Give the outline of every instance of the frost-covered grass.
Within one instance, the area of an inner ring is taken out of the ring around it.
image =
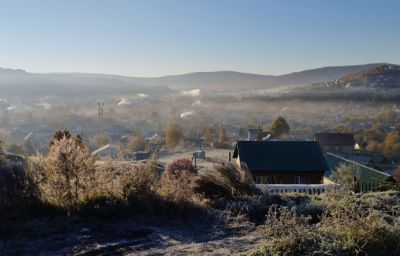
[[[317,195],[296,194],[266,195],[257,191],[247,171],[231,163],[224,163],[198,173],[187,160],[177,160],[160,173],[156,169],[153,161],[136,165],[120,165],[108,162],[96,166],[81,144],[61,139],[47,156],[42,156],[25,171],[17,168],[3,170],[0,174],[0,255],[57,255],[74,254],[78,255],[189,254],[200,255],[204,254],[227,255],[235,253],[261,255],[400,255],[400,192],[392,191],[358,194],[353,194],[345,190]],[[84,159],[85,165],[79,165]]]

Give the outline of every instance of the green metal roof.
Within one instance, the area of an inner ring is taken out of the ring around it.
[[[333,170],[334,171],[342,164],[352,165],[357,166],[358,170],[355,174],[355,175],[359,181],[366,182],[382,182],[393,181],[393,177],[390,175],[372,168],[350,160],[340,156],[328,152],[326,155],[327,162],[329,167],[329,171],[325,173],[325,176],[330,176]]]

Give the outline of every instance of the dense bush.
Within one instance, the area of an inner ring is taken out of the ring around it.
[[[331,179],[337,183],[342,185],[347,189],[353,189],[354,187],[354,178],[356,174],[360,171],[360,168],[356,165],[354,164],[352,165],[341,163],[335,171],[333,171],[330,177]]]
[[[225,216],[229,219],[227,220],[235,219],[239,217],[239,220],[244,219],[248,220],[255,223],[262,223],[265,219],[265,214],[268,208],[269,202],[269,198],[267,195],[260,194],[254,195],[244,196],[236,199],[230,200],[224,200],[219,202],[219,204],[215,204],[215,207],[218,207],[224,210]]]
[[[202,194],[207,198],[213,199],[222,198],[232,199],[246,195],[251,194],[255,191],[255,186],[254,182],[250,173],[246,168],[238,166],[237,164],[230,162],[223,162],[223,163],[213,166],[213,168],[203,171],[196,180],[194,190],[198,193]]]
[[[163,210],[166,214],[186,217],[192,214],[201,213],[204,207],[204,201],[201,196],[197,195],[194,191],[194,183],[197,176],[198,175],[197,170],[189,159],[176,159],[168,165],[162,174],[157,192],[159,196],[164,202]]]
[[[146,164],[141,166],[127,167],[125,168],[121,178],[122,188],[123,195],[124,199],[128,201],[143,200],[150,197],[155,191],[158,184],[158,175],[155,170],[154,163],[150,162]]]
[[[193,165],[191,160],[190,159],[182,158],[180,159],[176,159],[169,164],[167,166],[165,170],[167,173],[175,175],[179,175],[183,172],[188,172],[192,174],[197,174],[197,170]]]
[[[270,206],[265,225],[259,228],[265,239],[253,255],[400,255],[400,217],[399,206],[400,194],[396,192],[370,193],[363,195],[350,195],[341,192],[336,194],[326,194],[320,197],[316,197],[312,201],[316,201],[326,207],[320,216],[317,224],[313,224],[310,216],[299,215],[295,206],[291,208],[277,205]]]

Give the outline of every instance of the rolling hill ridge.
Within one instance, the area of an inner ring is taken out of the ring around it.
[[[326,67],[302,71],[278,76],[243,73],[231,71],[201,72],[152,78],[143,78],[114,75],[82,73],[30,73],[23,70],[0,69],[0,86],[3,96],[29,97],[50,95],[65,96],[72,96],[131,95],[137,93],[145,93],[151,95],[161,95],[172,93],[177,90],[188,90],[199,89],[203,92],[210,93],[215,91],[226,92],[232,91],[237,92],[249,90],[259,90],[279,88],[284,88],[288,86],[306,86],[312,84],[317,87],[344,87],[348,84],[352,86],[371,85],[383,88],[398,87],[400,82],[400,71],[399,66],[391,64],[376,64],[346,66]]]

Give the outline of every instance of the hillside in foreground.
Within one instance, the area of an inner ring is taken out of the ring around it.
[[[314,194],[294,192],[271,193],[256,187],[249,170],[234,163],[219,160],[212,166],[198,170],[189,159],[175,159],[161,171],[156,159],[145,161],[96,161],[89,153],[80,136],[61,136],[62,132],[56,134],[49,144],[49,153],[38,155],[27,160],[30,164],[1,165],[0,182],[0,255],[157,255],[161,254],[174,255],[226,255],[237,254],[259,256],[266,255],[400,255],[400,191],[397,183],[386,183],[379,187],[380,192],[354,193],[346,182],[341,187]],[[344,180],[354,177],[346,170],[353,167],[338,167],[331,175]]]

